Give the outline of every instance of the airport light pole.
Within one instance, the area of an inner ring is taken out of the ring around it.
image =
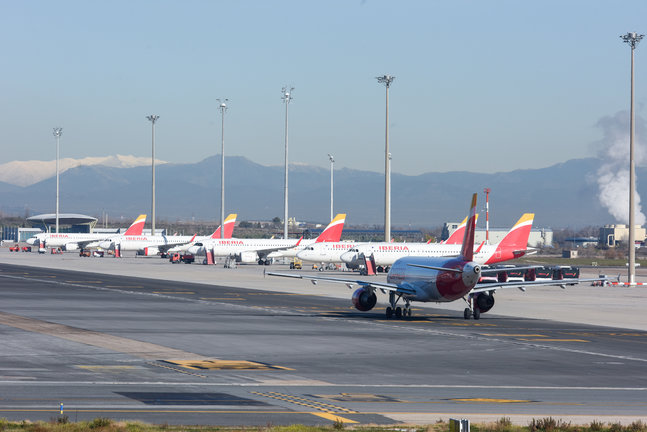
[[[395,77],[390,75],[383,75],[385,76],[376,77],[378,83],[386,85],[386,115],[385,138],[385,219],[385,241],[390,243],[391,237],[391,226],[390,215],[391,211],[390,194],[390,162],[389,137],[389,88]]]
[[[59,233],[59,158],[60,138],[62,134],[62,128],[58,127],[53,129],[53,134],[56,139],[56,233]]]
[[[156,205],[155,204],[155,124],[159,117],[158,115],[150,115],[146,117],[152,124],[152,222],[151,235],[155,237],[155,224],[156,220],[155,209]]]
[[[630,165],[629,170],[630,183],[629,188],[629,241],[628,284],[635,284],[635,226],[634,215],[635,173],[634,150],[635,121],[634,123],[634,53],[636,46],[645,35],[640,35],[635,32],[631,32],[620,36],[624,43],[628,43],[631,47],[631,85],[630,108],[630,146],[629,161]]]
[[[334,159],[333,155],[329,153],[328,155],[330,162],[330,221],[334,220],[333,219],[333,179],[334,163]]]
[[[220,103],[219,108],[221,112],[222,123],[221,128],[221,203],[220,234],[221,234],[220,238],[224,240],[224,233],[225,203],[225,180],[224,147],[224,119],[225,113],[228,108],[226,104],[229,100],[225,98],[222,102],[220,98],[216,100]]]
[[[282,88],[282,99],[285,104],[285,156],[284,191],[284,239],[288,239],[288,108],[289,104],[292,99],[292,95],[291,94],[295,87],[290,87],[289,91],[286,86]]]

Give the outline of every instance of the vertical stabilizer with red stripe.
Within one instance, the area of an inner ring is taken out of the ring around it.
[[[224,224],[223,222],[224,228],[224,238],[228,239],[232,237],[235,224],[237,216],[237,214],[229,214],[225,219]],[[211,236],[211,238],[221,238],[221,227],[219,226],[216,230]]]
[[[314,243],[325,242],[340,242],[346,216],[346,214],[337,214],[337,215],[317,238]]]
[[[475,230],[476,220],[476,211],[477,195],[476,192],[473,196],[470,209],[465,231],[460,256],[465,261],[473,261],[474,245]]]
[[[123,235],[132,235],[137,236],[142,235],[142,234],[146,219],[146,214],[141,214],[131,225],[126,231]]]

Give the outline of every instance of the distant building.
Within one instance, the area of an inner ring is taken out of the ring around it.
[[[530,233],[528,243],[528,247],[552,247],[553,233],[552,229],[543,229],[533,228]],[[489,228],[489,243],[493,244],[497,243],[504,238],[507,233],[509,232],[510,228]],[[459,222],[445,222],[440,239],[445,240],[457,229],[460,224]],[[486,240],[486,230],[477,228],[475,232],[475,244],[480,244]]]
[[[629,238],[629,229],[628,225],[620,224],[615,224],[611,225],[606,225],[599,230],[599,244],[608,247],[613,247],[617,246],[622,242],[627,242]],[[637,224],[634,229],[635,237],[636,242],[644,243],[647,236],[647,230]]]

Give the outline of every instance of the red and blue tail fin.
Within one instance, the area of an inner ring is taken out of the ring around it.
[[[142,235],[142,234],[146,219],[146,214],[142,214],[138,216],[138,217],[125,232],[124,235],[134,236],[138,236]]]
[[[474,239],[475,235],[476,215],[477,193],[473,194],[473,195],[470,209],[462,244],[461,252],[460,257],[465,261],[472,261],[474,252]]]

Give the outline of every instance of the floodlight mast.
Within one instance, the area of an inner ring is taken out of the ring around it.
[[[218,108],[221,112],[222,123],[221,128],[221,195],[221,204],[220,233],[220,238],[224,239],[225,197],[225,180],[224,147],[224,119],[225,113],[228,108],[226,104],[228,102],[228,98],[221,101],[221,99],[216,99],[219,103],[219,108]]]
[[[391,162],[389,146],[389,88],[395,77],[390,75],[384,75],[376,78],[378,83],[386,85],[386,115],[385,138],[385,219],[385,242],[391,242],[391,224],[390,215],[391,211],[390,194],[390,160]]]
[[[53,134],[56,139],[56,233],[59,233],[59,158],[60,138],[62,134],[62,127],[58,127],[53,129]]]
[[[295,89],[292,87],[288,90],[286,85],[282,89],[282,99],[285,104],[285,159],[284,163],[285,167],[284,180],[284,239],[288,239],[288,108],[289,104],[292,99],[292,91]]]
[[[150,115],[146,117],[152,124],[152,222],[151,235],[155,237],[155,227],[156,219],[155,210],[156,206],[155,201],[155,124],[159,117],[158,115]]]
[[[328,153],[328,155],[330,162],[330,221],[334,220],[333,219],[333,180],[334,162],[334,158],[332,154]]]
[[[631,85],[630,108],[630,134],[629,175],[630,179],[629,190],[629,236],[628,283],[635,284],[635,222],[634,217],[635,205],[634,201],[635,187],[635,172],[634,149],[635,121],[634,123],[634,52],[637,45],[644,36],[635,32],[631,32],[620,36],[623,42],[629,44],[631,48]]]

